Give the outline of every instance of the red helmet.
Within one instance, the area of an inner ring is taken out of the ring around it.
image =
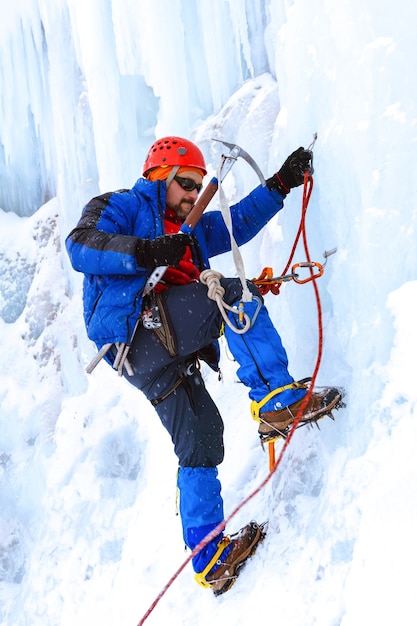
[[[146,177],[150,170],[156,167],[167,165],[168,166],[186,166],[198,168],[202,170],[207,175],[207,172],[203,154],[195,144],[188,140],[180,137],[173,136],[169,136],[158,140],[150,147],[146,160],[143,167],[143,175]]]

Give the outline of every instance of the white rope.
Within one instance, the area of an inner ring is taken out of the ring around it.
[[[224,222],[228,230],[231,242],[231,248],[237,273],[242,285],[242,302],[252,302],[252,294],[248,288],[246,279],[243,259],[238,246],[235,240],[233,233],[232,221],[230,208],[221,183],[221,164],[220,164],[217,172],[218,186],[220,206]]]
[[[220,283],[220,279],[224,276],[219,272],[209,269],[200,273],[200,281],[208,287],[208,297],[216,302],[223,318],[228,327],[234,332],[238,334],[243,334],[248,331],[251,325],[251,321],[249,317],[243,310],[241,311],[235,307],[231,307],[224,302],[223,298],[225,290]],[[221,163],[217,173],[219,197],[220,206],[224,222],[228,230],[231,242],[231,248],[236,269],[239,278],[242,286],[242,292],[241,303],[251,302],[253,297],[247,285],[243,260],[242,256],[233,234],[233,228],[230,208],[221,185]],[[243,324],[242,328],[238,328],[231,323],[227,315],[226,311],[230,311],[239,316],[239,321]]]
[[[223,298],[225,291],[221,285],[219,280],[224,277],[220,272],[210,269],[202,271],[199,278],[201,283],[207,286],[208,290],[208,297],[216,302],[223,318],[225,322],[232,331],[238,334],[243,334],[248,331],[251,325],[251,320],[247,314],[239,311],[236,307],[232,307],[224,302]],[[242,328],[238,328],[231,323],[227,315],[226,311],[230,311],[241,316],[241,320],[244,324]]]

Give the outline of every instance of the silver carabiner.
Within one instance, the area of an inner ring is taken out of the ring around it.
[[[311,152],[312,152],[317,139],[317,132],[315,132],[313,136],[313,140],[311,144],[308,146],[307,150]]]

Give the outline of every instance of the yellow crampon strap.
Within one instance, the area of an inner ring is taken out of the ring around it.
[[[199,573],[196,573],[194,577],[197,583],[205,588],[210,587],[210,583],[206,582],[206,576],[217,562],[224,550],[230,543],[230,537],[225,537],[221,539],[218,545],[218,549],[211,560],[203,571]]]
[[[278,388],[272,391],[263,398],[260,402],[252,401],[250,407],[251,415],[254,420],[260,422],[259,416],[260,410],[268,401],[276,395],[285,390],[289,389],[308,388],[306,384],[302,382],[294,382]]]

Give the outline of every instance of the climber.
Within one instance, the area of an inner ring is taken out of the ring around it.
[[[77,225],[67,237],[66,246],[74,269],[84,274],[84,317],[89,338],[104,352],[106,361],[114,365],[120,345],[127,346],[125,378],[146,395],[171,437],[179,463],[178,482],[184,542],[192,549],[224,520],[223,502],[217,468],[224,457],[222,418],[203,381],[198,362],[203,360],[219,372],[219,351],[217,341],[224,323],[216,302],[208,297],[207,288],[199,279],[200,273],[209,268],[209,259],[230,250],[231,240],[220,211],[211,210],[204,213],[191,234],[177,233],[195,204],[207,172],[203,154],[195,144],[184,138],[169,136],[156,141],[149,150],[143,168],[143,176],[130,188],[107,193],[94,198],[87,204]],[[286,352],[256,286],[248,280],[252,301],[245,303],[245,311],[254,322],[245,334],[235,333],[229,325],[225,325],[225,335],[230,350],[239,367],[238,378],[248,387],[250,399],[260,403],[259,432],[262,441],[270,441],[290,426],[307,392],[307,386],[296,382],[289,372]],[[311,152],[301,147],[290,155],[278,171],[231,208],[233,233],[238,246],[254,237],[283,206],[284,199],[291,189],[303,183],[305,171],[311,167]],[[235,534],[219,533],[192,559],[197,581],[219,595],[230,588],[243,564],[253,553],[265,534],[262,525],[252,522]],[[337,408],[341,400],[341,390],[327,387],[314,391],[300,419],[311,421]],[[238,303],[243,292],[240,279],[221,277],[223,299],[229,306]],[[142,296],[149,277],[155,268],[168,266],[162,278],[146,296]],[[241,322],[236,314],[229,312],[231,326],[238,328]]]

